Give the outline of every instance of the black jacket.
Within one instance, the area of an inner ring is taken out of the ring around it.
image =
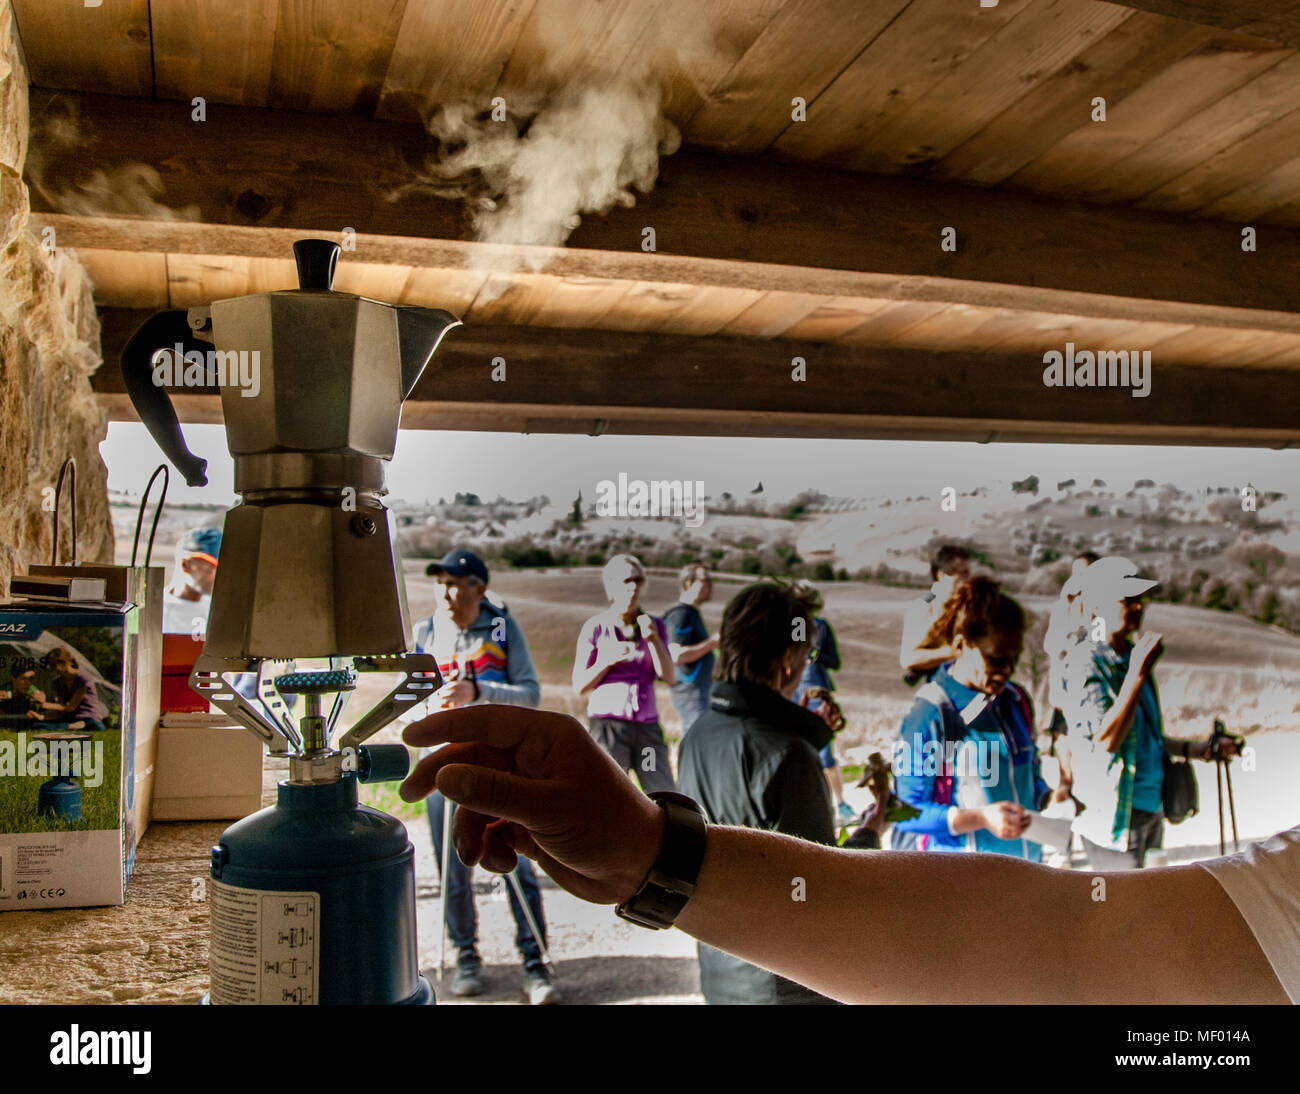
[[[679,786],[702,805],[712,823],[776,831],[832,847],[836,842],[830,793],[817,752],[831,741],[832,731],[820,717],[789,701],[766,686],[714,682],[709,711],[700,716],[683,738],[679,755]],[[704,944],[699,945],[702,990],[709,1003],[829,1003],[828,999],[804,987]]]

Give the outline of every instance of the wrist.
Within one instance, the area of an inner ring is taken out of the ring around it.
[[[648,812],[643,822],[638,827],[636,836],[631,843],[633,850],[621,868],[616,884],[617,897],[613,902],[620,905],[631,899],[643,886],[662,850],[667,826],[667,814],[663,809],[647,799],[646,804],[652,812]]]

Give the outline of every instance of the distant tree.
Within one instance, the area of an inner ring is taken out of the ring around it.
[[[582,494],[581,490],[574,501],[570,519],[570,523],[575,526],[581,527],[583,523],[582,504]]]
[[[1013,482],[1012,485],[1013,492],[1017,494],[1028,493],[1037,496],[1039,484],[1039,479],[1036,475],[1032,475],[1018,482]]]

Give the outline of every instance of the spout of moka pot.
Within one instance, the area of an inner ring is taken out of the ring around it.
[[[398,306],[397,311],[398,331],[401,362],[401,396],[404,401],[410,394],[446,333],[463,322],[443,309],[408,306]]]

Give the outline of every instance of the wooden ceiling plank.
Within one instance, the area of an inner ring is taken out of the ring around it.
[[[1262,362],[1290,344],[1290,336],[1266,331],[1232,330],[1223,328],[1200,327],[1162,341],[1151,347],[1154,358],[1175,360],[1180,364],[1215,364],[1254,365]]]
[[[413,267],[409,278],[397,302],[417,306],[442,308],[460,317],[470,309],[487,276],[486,270],[461,269],[435,269],[424,267]]]
[[[1257,219],[1269,224],[1268,214],[1275,214],[1285,207],[1300,201],[1300,156],[1223,195],[1198,211],[1199,215],[1214,219],[1235,220],[1245,225]]]
[[[31,84],[40,87],[67,89],[94,89],[119,95],[153,96],[154,78],[151,44],[149,0],[112,0],[93,8],[81,0],[12,0],[12,7],[21,38]]]
[[[889,345],[915,326],[942,313],[948,305],[933,302],[911,301],[897,301],[891,303],[864,322],[842,333],[836,340],[838,344],[849,346],[876,345]]]
[[[96,302],[105,306],[166,309],[169,299],[166,256],[158,253],[134,254],[79,247],[75,252],[78,259],[85,268],[93,285]]]
[[[760,299],[764,293],[757,290],[732,288],[716,286],[697,287],[693,298],[661,328],[665,332],[700,336],[716,334]]]
[[[1109,105],[1106,122],[1080,127],[1010,177],[1007,184],[1017,189],[1077,197],[1086,181],[1105,175],[1111,167],[1294,54],[1271,43],[1225,35],[1214,38],[1203,47],[1174,64],[1120,102]]]
[[[1092,178],[1078,188],[1080,196],[1106,203],[1121,203],[1137,201],[1294,110],[1300,81],[1300,55],[1293,54],[1241,87]]]
[[[198,96],[210,103],[256,106],[267,106],[280,4],[266,0],[223,0],[218,5],[206,0],[149,0],[157,97],[189,101]]]
[[[1103,97],[1107,111],[1149,80],[1214,37],[1214,30],[1139,12],[1090,45],[1073,60],[1046,79],[930,169],[930,175],[988,186],[1003,181],[1080,127],[1106,124],[1093,120],[1094,98]]]
[[[1145,196],[1135,203],[1138,207],[1173,212],[1192,212],[1205,207],[1237,189],[1243,180],[1256,180],[1269,173],[1277,163],[1279,149],[1300,147],[1300,109],[1296,109],[1256,131]],[[1292,189],[1285,199],[1300,198],[1300,190]]]
[[[772,340],[831,298],[811,294],[781,290],[765,292],[760,298],[730,321],[721,329],[720,334]]]
[[[1113,0],[1127,6],[1171,17],[1266,38],[1300,48],[1300,7],[1292,0]]]
[[[1239,225],[1132,210],[1051,201],[994,190],[685,151],[662,161],[659,185],[634,206],[584,218],[565,248],[494,248],[470,242],[464,205],[401,187],[431,139],[421,126],[233,107],[214,111],[201,126],[175,103],[51,92],[79,113],[84,138],[76,160],[77,171],[112,173],[129,161],[157,169],[167,206],[197,207],[199,222],[50,213],[58,193],[33,193],[33,214],[57,230],[65,246],[285,259],[292,239],[355,228],[357,252],[347,260],[385,265],[462,268],[493,255],[545,265],[549,274],[803,294],[915,300],[1147,321],[1288,329],[1298,317],[1291,275],[1300,262],[1300,235],[1278,231],[1258,254],[1241,252]],[[634,245],[646,223],[656,224],[660,250],[649,254]],[[943,251],[940,231],[950,225],[958,231],[957,251]],[[56,109],[33,95],[33,120],[42,121]],[[306,171],[320,184],[301,186]]]
[[[770,146],[788,126],[814,124],[811,108],[806,122],[792,122],[792,100],[798,96],[810,105],[905,8],[909,0],[789,0],[710,94],[708,100],[683,126],[684,139],[698,145],[738,153],[756,153]]]
[[[648,331],[659,329],[690,302],[696,291],[696,287],[688,284],[637,282],[602,313],[586,325],[608,330]]]
[[[437,105],[459,101],[480,101],[486,107],[526,23],[532,14],[535,0],[478,0],[474,4],[458,0],[424,0],[407,2],[387,70],[376,116],[401,121],[415,121],[427,117]]]
[[[974,341],[975,332],[997,314],[996,310],[982,307],[954,304],[901,332],[894,339],[891,344],[916,348],[929,348],[943,350],[977,349],[982,348]]]
[[[836,341],[848,332],[858,327],[867,319],[880,313],[894,302],[884,299],[855,298],[839,296],[831,299],[782,332],[780,337],[799,339],[815,342]]]
[[[884,172],[921,171],[940,160],[1045,79],[1069,63],[1084,47],[1135,15],[1130,9],[1083,0],[1037,0],[963,61],[961,65],[914,104],[876,132],[848,162],[855,169]]]
[[[280,0],[280,12],[275,36],[268,99],[269,104],[284,109],[334,112],[357,111],[371,116],[377,106],[407,0]]]
[[[534,5],[520,32],[497,87],[504,94],[519,90],[543,95],[571,82],[598,81],[630,71],[638,74],[645,71],[646,58],[631,59],[638,42],[655,21],[665,0],[544,0]]]
[[[533,315],[532,323],[543,326],[578,327],[589,326],[606,313],[638,283],[630,280],[570,277],[555,277],[551,290]]]
[[[1000,432],[1061,441],[1087,435],[1118,442],[1278,444],[1300,441],[1300,399],[1285,397],[1290,387],[1300,386],[1300,372],[1165,365],[1154,376],[1152,399],[1106,388],[1048,388],[1043,385],[1041,361],[1015,354],[940,353],[885,347],[852,347],[787,340],[767,344],[743,339],[633,332],[469,325],[452,333],[439,349],[435,368],[422,377],[404,408],[404,426],[415,426],[432,403],[444,411],[553,422],[553,427],[591,432],[597,419],[639,424],[650,433],[718,434],[742,427],[762,436],[794,431],[817,436],[831,427],[855,430],[866,437],[880,430],[910,430],[933,439],[979,428],[985,440]],[[140,312],[104,316],[105,365],[91,379],[96,391],[110,400],[124,393],[117,354]],[[494,383],[488,361],[502,356],[512,365],[509,385]],[[790,356],[807,360],[807,383],[790,383]],[[109,404],[129,415],[119,400]]]
[[[977,4],[954,4],[949,0],[914,0],[810,105],[807,123],[790,124],[772,146],[774,150],[796,158],[844,164],[882,127],[906,110],[1030,4],[1031,0],[1004,0],[995,7],[985,8]]]
[[[413,267],[408,265],[376,264],[349,261],[349,256],[344,254],[338,264],[333,287],[338,291],[350,293],[384,302],[391,302],[400,299],[413,272]]]
[[[250,290],[249,281],[250,259],[246,257],[175,254],[168,254],[167,259],[167,272],[170,304],[174,309],[205,305],[215,300],[247,295]]]
[[[633,51],[648,59],[645,67],[661,81],[664,90],[663,113],[681,127],[707,102],[708,97],[781,9],[787,0],[667,0],[655,21],[646,29]]]
[[[553,290],[557,278],[552,275],[522,272],[507,273],[489,273],[471,306],[462,317],[466,321],[478,325],[494,324],[527,325]]]

